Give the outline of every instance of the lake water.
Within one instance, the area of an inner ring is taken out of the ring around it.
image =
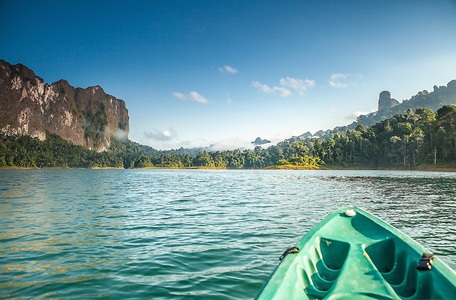
[[[176,299],[182,298],[215,299],[242,299],[255,297],[278,263],[278,258],[286,248],[294,245],[314,225],[332,211],[342,206],[355,205],[372,213],[398,228],[428,248],[455,270],[456,262],[456,173],[405,171],[282,171],[248,170],[233,171],[221,170],[0,170],[0,298],[77,299],[95,297],[111,298]]]

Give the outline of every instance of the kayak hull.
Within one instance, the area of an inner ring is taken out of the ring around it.
[[[257,299],[342,299],[346,298],[367,299],[456,299],[456,273],[437,257],[432,260],[431,270],[418,270],[417,265],[423,254],[430,252],[409,237],[387,223],[358,208],[341,208],[328,216],[305,235],[296,246],[300,249],[299,253],[286,255],[262,289]],[[344,213],[349,209],[357,213],[353,216],[348,216]]]

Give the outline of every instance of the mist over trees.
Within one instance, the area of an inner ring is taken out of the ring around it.
[[[410,108],[403,114],[399,114],[379,122],[367,128],[362,124],[358,124],[355,129],[337,130],[320,138],[291,138],[265,149],[257,145],[254,150],[242,150],[209,152],[203,151],[196,154],[190,154],[177,151],[161,151],[127,140],[118,140],[113,137],[109,151],[97,152],[69,143],[57,135],[48,133],[45,142],[26,136],[10,136],[0,135],[0,167],[16,167],[49,168],[55,167],[82,168],[106,167],[119,168],[209,168],[234,169],[283,168],[303,168],[307,169],[332,168],[344,168],[381,169],[388,168],[413,169],[422,164],[445,164],[449,166],[456,166],[456,106],[445,105],[434,113],[430,108],[419,108],[414,111]]]

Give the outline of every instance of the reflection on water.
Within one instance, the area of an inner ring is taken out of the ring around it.
[[[190,295],[213,298],[253,298],[277,265],[278,258],[285,248],[295,244],[303,234],[330,212],[342,206],[354,205],[365,209],[403,231],[438,255],[452,267],[456,268],[456,251],[454,247],[456,236],[456,173],[388,171],[226,171],[204,170],[0,170],[0,289],[5,297],[47,297],[54,298],[103,296],[117,298],[133,297],[144,298],[184,298]]]

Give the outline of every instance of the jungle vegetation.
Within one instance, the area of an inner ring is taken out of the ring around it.
[[[360,124],[353,130],[348,129],[344,132],[334,131],[322,137],[301,139],[291,138],[265,149],[259,146],[252,150],[219,151],[215,152],[202,151],[196,154],[190,154],[177,150],[161,151],[127,140],[116,140],[113,136],[110,150],[99,153],[70,143],[55,134],[47,133],[46,141],[40,141],[29,136],[10,136],[0,135],[0,167],[51,168],[92,168],[96,167],[125,168],[213,168],[236,169],[279,168],[303,168],[307,169],[336,168],[383,169],[389,168],[404,169],[413,169],[424,164],[443,164],[456,167],[456,106],[446,105],[434,112],[428,108],[408,109],[405,114],[398,114],[393,117],[383,120],[367,128]]]

